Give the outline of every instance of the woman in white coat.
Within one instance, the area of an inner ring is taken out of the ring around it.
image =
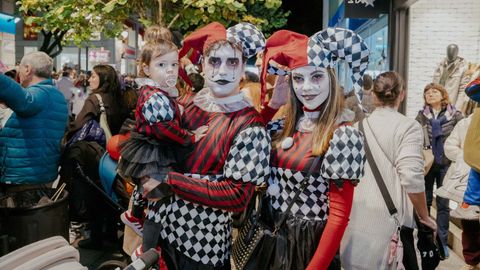
[[[427,209],[425,195],[423,159],[422,153],[423,145],[423,136],[421,127],[415,120],[408,118],[397,112],[399,106],[405,95],[403,81],[398,73],[392,72],[385,72],[377,77],[374,84],[373,95],[376,108],[369,117],[363,120],[365,132],[364,136],[371,150],[373,157],[398,212],[397,218],[401,226],[414,228],[413,210],[415,209],[422,223],[436,231],[436,223],[429,215]],[[365,174],[355,191],[350,221],[341,244],[340,250],[342,266],[345,270],[376,269],[397,269],[398,264],[394,262],[389,264],[390,241],[397,228],[396,222],[389,213],[388,209],[372,172],[371,165],[368,160],[365,166]],[[404,239],[404,235],[399,236]]]

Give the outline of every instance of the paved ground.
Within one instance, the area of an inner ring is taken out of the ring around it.
[[[112,260],[122,260],[121,253],[112,245],[107,245],[103,250],[99,251],[90,250],[84,249],[79,249],[80,253],[80,261],[82,265],[87,266],[91,270],[95,270],[101,264],[107,261]],[[443,260],[436,269],[439,270],[457,270],[461,268],[464,264],[462,258],[458,257],[453,251],[450,251],[450,257],[444,261]]]
[[[435,269],[440,270],[457,270],[461,268],[464,264],[463,258],[461,258],[457,255],[451,250],[450,251],[450,257],[440,263],[440,265]]]

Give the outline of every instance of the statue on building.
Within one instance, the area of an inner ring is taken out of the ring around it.
[[[465,74],[468,69],[468,64],[463,58],[458,56],[459,47],[455,44],[451,44],[447,46],[447,57],[443,61],[439,63],[434,73],[433,82],[438,83],[444,86],[448,93],[451,104],[454,104],[457,109],[463,112],[469,99],[465,97],[465,88],[470,78]]]

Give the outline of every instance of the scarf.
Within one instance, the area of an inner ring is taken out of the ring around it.
[[[451,120],[456,111],[454,107],[449,104],[446,108],[442,109],[437,118],[434,117],[432,110],[429,106],[425,106],[424,110],[424,114],[430,122],[432,129],[432,140],[431,145],[435,164],[442,164],[443,159],[444,155],[443,136],[443,132],[442,125],[446,123]],[[442,111],[444,113],[442,116]]]

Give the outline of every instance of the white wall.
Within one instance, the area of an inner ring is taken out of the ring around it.
[[[480,63],[480,0],[419,0],[410,7],[410,34],[409,57],[408,88],[407,111],[407,116],[414,118],[423,105],[423,89],[425,85],[431,82],[436,65],[446,56],[446,47],[452,43],[459,45],[459,56],[465,58],[467,62]]]

